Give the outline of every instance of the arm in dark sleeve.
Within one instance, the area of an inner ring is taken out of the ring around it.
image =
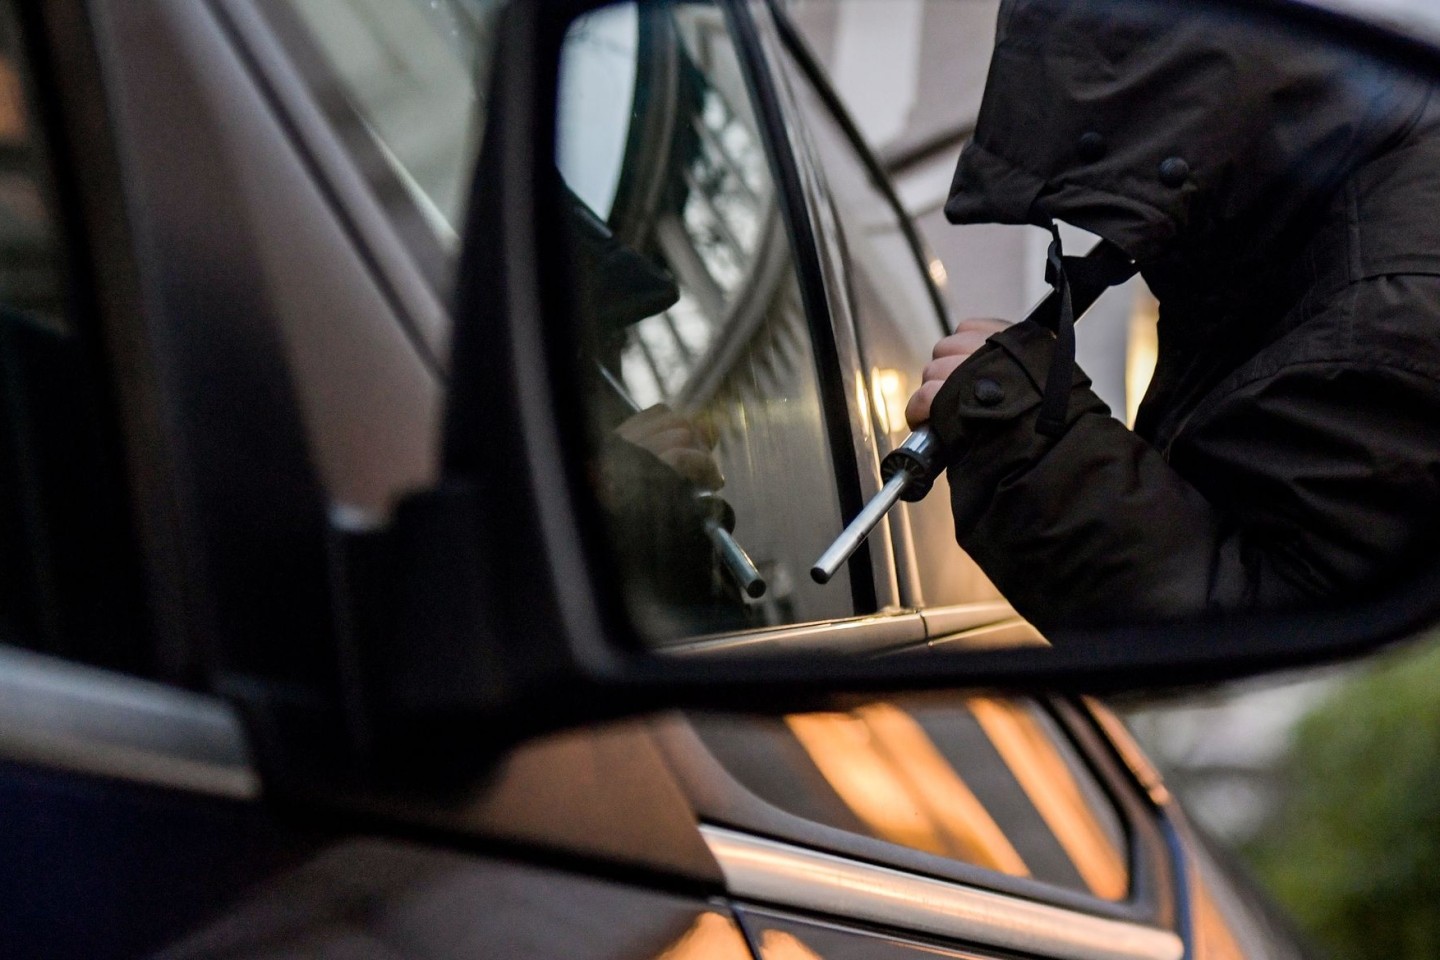
[[[705,529],[707,512],[697,499],[695,486],[649,450],[613,435],[603,443],[592,468],[599,498],[606,514],[607,528],[635,610],[642,615],[655,615],[655,621],[644,626],[658,635],[739,629],[751,625],[749,614],[732,579],[723,573]]]
[[[1375,365],[1295,364],[1240,387],[1205,414],[1205,422],[1175,442],[1169,459],[1111,417],[1077,368],[1065,430],[1054,439],[1037,434],[1034,425],[1052,340],[1047,330],[1026,322],[996,335],[951,376],[932,406],[932,425],[952,455],[949,476],[957,539],[1024,617],[1040,626],[1142,623],[1244,609],[1282,609],[1356,592],[1405,564],[1424,535],[1415,521],[1440,494],[1434,426],[1440,414],[1436,383],[1426,377]],[[1003,388],[975,390],[988,378]]]

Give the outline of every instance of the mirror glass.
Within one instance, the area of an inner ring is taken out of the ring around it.
[[[1429,79],[1278,17],[1155,0],[801,0],[778,8],[654,0],[601,7],[570,24],[560,57],[555,168],[568,241],[577,367],[586,385],[587,473],[626,605],[646,642],[674,653],[862,652],[1038,646],[1064,631],[1332,608],[1371,597],[1429,561],[1440,514],[1440,228],[1428,210],[1440,201],[1440,108]],[[887,493],[899,502],[850,539],[851,552],[832,549],[845,526]]]
[[[590,380],[591,473],[637,618],[657,640],[846,617],[856,609],[846,580],[821,587],[806,575],[810,560],[842,519],[831,461],[830,433],[810,328],[772,169],[731,29],[719,7],[708,2],[604,7],[571,25],[563,47],[557,134],[558,156],[585,324],[580,374]]]

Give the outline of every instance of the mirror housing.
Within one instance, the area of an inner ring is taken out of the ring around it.
[[[444,482],[403,501],[383,531],[335,533],[336,577],[357,690],[345,718],[356,771],[369,782],[423,789],[462,784],[480,774],[500,748],[541,731],[672,707],[780,711],[814,707],[833,695],[958,686],[1023,691],[1102,693],[1203,683],[1358,655],[1414,634],[1440,619],[1440,560],[1363,602],[1294,613],[1250,613],[1159,625],[1049,631],[1050,646],[960,651],[932,645],[888,656],[820,657],[805,651],[748,656],[745,646],[724,656],[660,655],[646,646],[626,605],[585,469],[586,436],[574,352],[573,258],[563,233],[565,197],[554,175],[556,68],[569,22],[595,4],[515,0],[504,16],[483,150],[474,185],[460,270],[444,448]],[[1433,74],[1440,70],[1440,53],[1419,42],[1298,3],[1213,1],[1211,6],[1293,23]],[[751,66],[765,56],[754,25],[728,6],[743,55]]]

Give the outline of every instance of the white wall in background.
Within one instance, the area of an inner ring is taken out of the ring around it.
[[[886,144],[898,138],[906,128],[916,99],[920,78],[918,69],[895,69],[896,64],[919,65],[925,8],[924,0],[873,0],[869,2],[849,2],[841,5],[836,29],[834,78],[837,89],[869,143]]]

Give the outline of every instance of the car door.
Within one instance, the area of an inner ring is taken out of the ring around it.
[[[691,391],[708,389],[687,411],[721,419],[719,458],[725,472],[749,471],[724,493],[735,498],[737,540],[762,544],[745,516],[768,518],[780,557],[801,570],[839,523],[833,506],[818,515],[787,495],[787,488],[814,491],[854,470],[868,492],[878,487],[878,451],[865,364],[848,285],[853,270],[837,240],[842,219],[813,156],[811,122],[793,111],[779,38],[764,4],[666,4],[651,23],[626,5],[591,15],[570,30],[561,85],[560,169],[569,188],[627,247],[663,265],[678,282],[673,308],[621,321],[599,385],[630,397],[632,409],[659,401],[686,405]],[[656,735],[701,821],[701,829],[762,949],[798,949],[809,941],[786,912],[815,921],[888,927],[919,943],[1070,955],[1098,938],[1117,937],[1141,956],[1178,956],[1163,847],[1154,819],[1117,774],[1097,774],[1050,707],[1021,701],[952,698],[922,703],[886,702],[771,720],[730,715],[695,715],[658,723]],[[868,613],[861,650],[892,651],[924,647],[927,629],[981,628],[1013,620],[992,598],[973,599],[927,625],[900,588],[892,536],[872,539],[869,608],[856,588],[828,595],[857,602],[814,617],[798,602],[790,623],[741,625],[716,636],[691,627],[671,641],[675,651],[812,647],[855,650],[855,614]],[[771,274],[759,261],[770,201],[784,214],[801,314],[759,280]],[[641,624],[700,624],[680,603],[661,603],[637,565],[626,570],[623,531],[615,533],[632,610]],[[792,424],[813,407],[823,414],[829,445],[792,443],[788,452],[748,442]],[[897,898],[936,895],[972,905],[919,913],[893,909]],[[944,917],[968,909],[996,911],[999,920],[956,926]],[[657,79],[626,67],[653,59],[673,64]],[[793,408],[797,382],[815,398],[786,419],[766,420]],[[758,289],[759,315],[726,309]],[[1012,928],[1031,922],[1047,931],[1038,939],[1017,938]],[[846,887],[874,889],[874,898],[836,896]],[[803,597],[822,604],[828,594],[812,583]],[[660,116],[635,115],[623,106],[634,100]],[[612,55],[648,45],[651,56]],[[636,287],[611,288],[614,302]],[[614,319],[595,311],[592,328]],[[758,351],[780,342],[786,352]]]
[[[0,3],[0,396],[0,736],[0,897],[0,954],[19,957],[132,957],[153,950],[197,921],[232,891],[303,855],[314,842],[306,830],[281,827],[256,803],[261,787],[238,717],[227,705],[195,691],[195,658],[173,606],[164,605],[166,574],[159,547],[168,540],[157,515],[166,466],[139,399],[153,372],[140,349],[145,316],[131,296],[136,251],[122,224],[123,193],[92,34],[80,9]]]
[[[409,249],[375,210],[386,193],[372,192],[317,111],[303,128],[306,89],[292,71],[326,64],[290,60],[251,4],[127,3],[0,7],[0,523],[0,863],[0,955],[32,958],[253,955],[333,956],[385,951],[432,955],[465,944],[508,957],[701,955],[743,960],[751,954],[707,872],[715,867],[643,733],[579,736],[511,758],[444,843],[418,842],[395,822],[353,821],[297,792],[283,773],[285,749],[264,737],[266,706],[315,697],[332,633],[309,600],[326,588],[315,559],[327,503],[344,526],[365,525],[399,486],[424,473],[435,379],[423,372],[426,329],[409,309],[426,302],[424,288],[384,295],[405,271],[421,278],[426,248]],[[426,39],[425,34],[383,35],[396,18],[414,27],[437,6],[330,4],[331,26],[366,18],[381,40]],[[585,779],[601,762],[646,784],[607,801]],[[333,447],[306,458],[298,424],[319,413]],[[550,850],[547,867],[516,862],[515,847]],[[583,825],[594,816],[580,841],[545,817]],[[345,763],[334,742],[309,756]],[[561,810],[536,817],[538,792]],[[452,160],[469,176],[472,144]],[[255,706],[245,725],[234,699]],[[443,849],[468,837],[469,853]],[[283,669],[266,654],[285,647]]]

